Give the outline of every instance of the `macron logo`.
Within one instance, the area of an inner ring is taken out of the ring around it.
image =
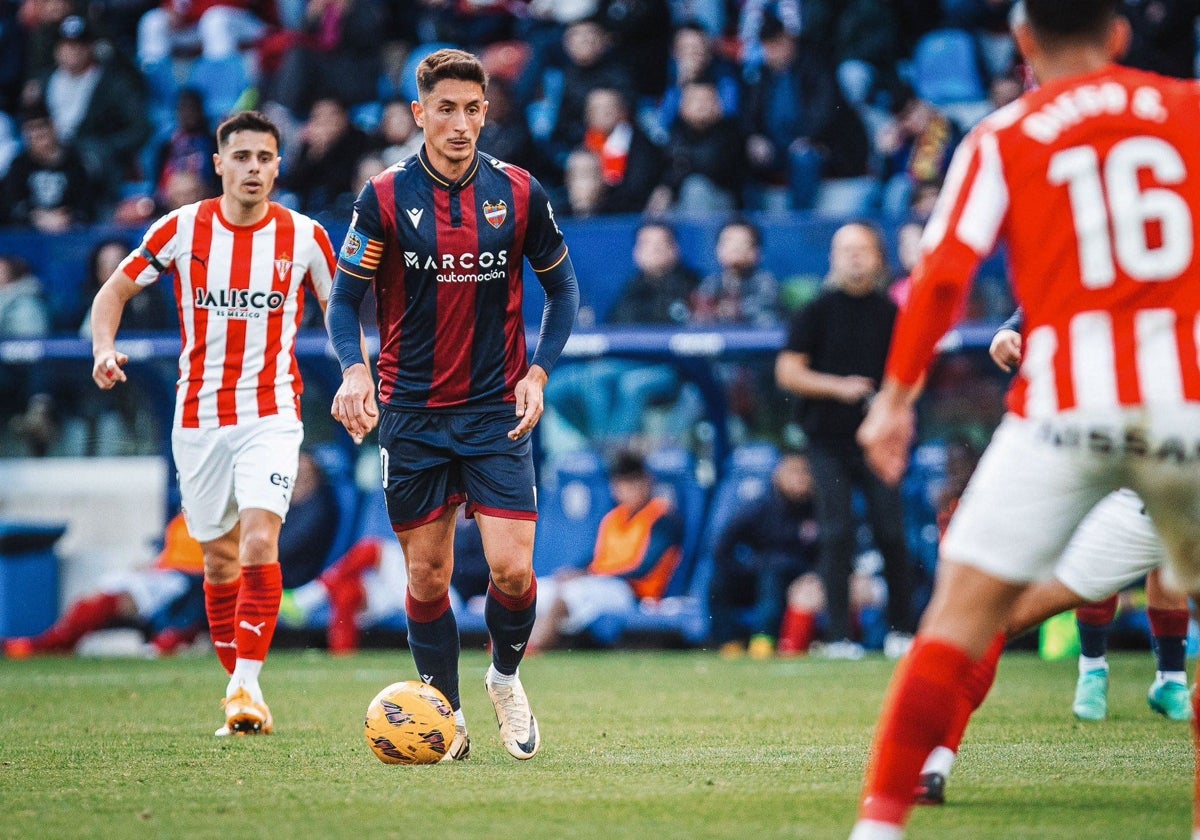
[[[248,630],[260,637],[262,636],[263,630],[267,622],[263,621],[256,625],[251,624],[245,620],[242,620],[239,625],[240,628]]]
[[[432,675],[422,674],[421,677],[423,681],[427,684],[431,684],[433,677]]]
[[[510,645],[513,650],[519,652],[526,644],[522,642],[523,643],[518,643]]]
[[[424,210],[423,208],[412,208],[405,211],[410,220],[414,229],[418,229]]]

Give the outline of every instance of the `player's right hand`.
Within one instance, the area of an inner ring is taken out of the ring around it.
[[[344,426],[356,444],[360,444],[375,426],[378,420],[378,410],[373,379],[364,364],[355,364],[343,372],[343,381],[334,397],[331,411],[332,417]]]
[[[114,350],[99,352],[94,358],[93,379],[97,386],[103,390],[108,390],[114,387],[117,382],[124,382],[128,380],[122,368],[128,361],[128,355]]]
[[[1018,366],[1021,360],[1022,348],[1022,339],[1020,333],[1007,329],[1000,329],[993,338],[989,350],[992,359],[1004,372],[1011,372],[1014,367]]]

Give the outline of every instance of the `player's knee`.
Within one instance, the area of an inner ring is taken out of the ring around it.
[[[244,529],[241,539],[241,558],[245,564],[255,564],[271,562],[277,560],[278,548],[277,535],[268,529]]]
[[[496,563],[492,565],[491,570],[492,581],[502,592],[514,596],[519,596],[528,591],[532,581],[532,568],[528,564],[516,562],[509,563]]]

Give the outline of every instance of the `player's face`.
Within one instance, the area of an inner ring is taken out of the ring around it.
[[[475,153],[477,140],[484,123],[488,105],[482,86],[474,82],[444,78],[436,84],[431,92],[420,101],[413,103],[413,116],[418,126],[424,131],[425,145],[430,160],[442,175],[455,179],[462,175]]]
[[[275,138],[269,132],[237,131],[230,135],[226,144],[214,157],[216,172],[221,178],[224,194],[248,209],[267,201],[278,174],[281,160]]]

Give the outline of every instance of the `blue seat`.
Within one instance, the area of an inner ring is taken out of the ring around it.
[[[550,576],[561,567],[581,567],[591,560],[600,521],[612,506],[606,469],[599,455],[591,451],[580,451],[563,456],[547,481],[538,487],[539,518],[534,549],[534,567],[539,576]]]
[[[919,40],[914,50],[912,61],[912,84],[918,96],[940,107],[959,103],[987,100],[987,92],[978,45],[970,33],[959,29],[940,29],[928,33]]]
[[[724,476],[714,489],[704,532],[703,544],[690,585],[689,594],[701,607],[704,621],[694,640],[697,644],[707,638],[709,627],[708,601],[715,562],[713,551],[718,536],[739,509],[766,494],[770,487],[771,475],[780,457],[777,449],[771,444],[748,444],[733,451],[727,460]]]
[[[210,123],[215,125],[224,120],[227,115],[234,110],[239,100],[251,85],[242,57],[236,55],[224,59],[214,60],[201,57],[195,60],[189,72],[186,86],[197,89],[201,93],[205,106],[205,111]]]
[[[362,504],[361,493],[355,481],[353,453],[339,444],[322,444],[313,448],[310,453],[324,474],[334,491],[339,513],[337,529],[328,554],[322,568],[327,568],[341,558],[358,538]]]

